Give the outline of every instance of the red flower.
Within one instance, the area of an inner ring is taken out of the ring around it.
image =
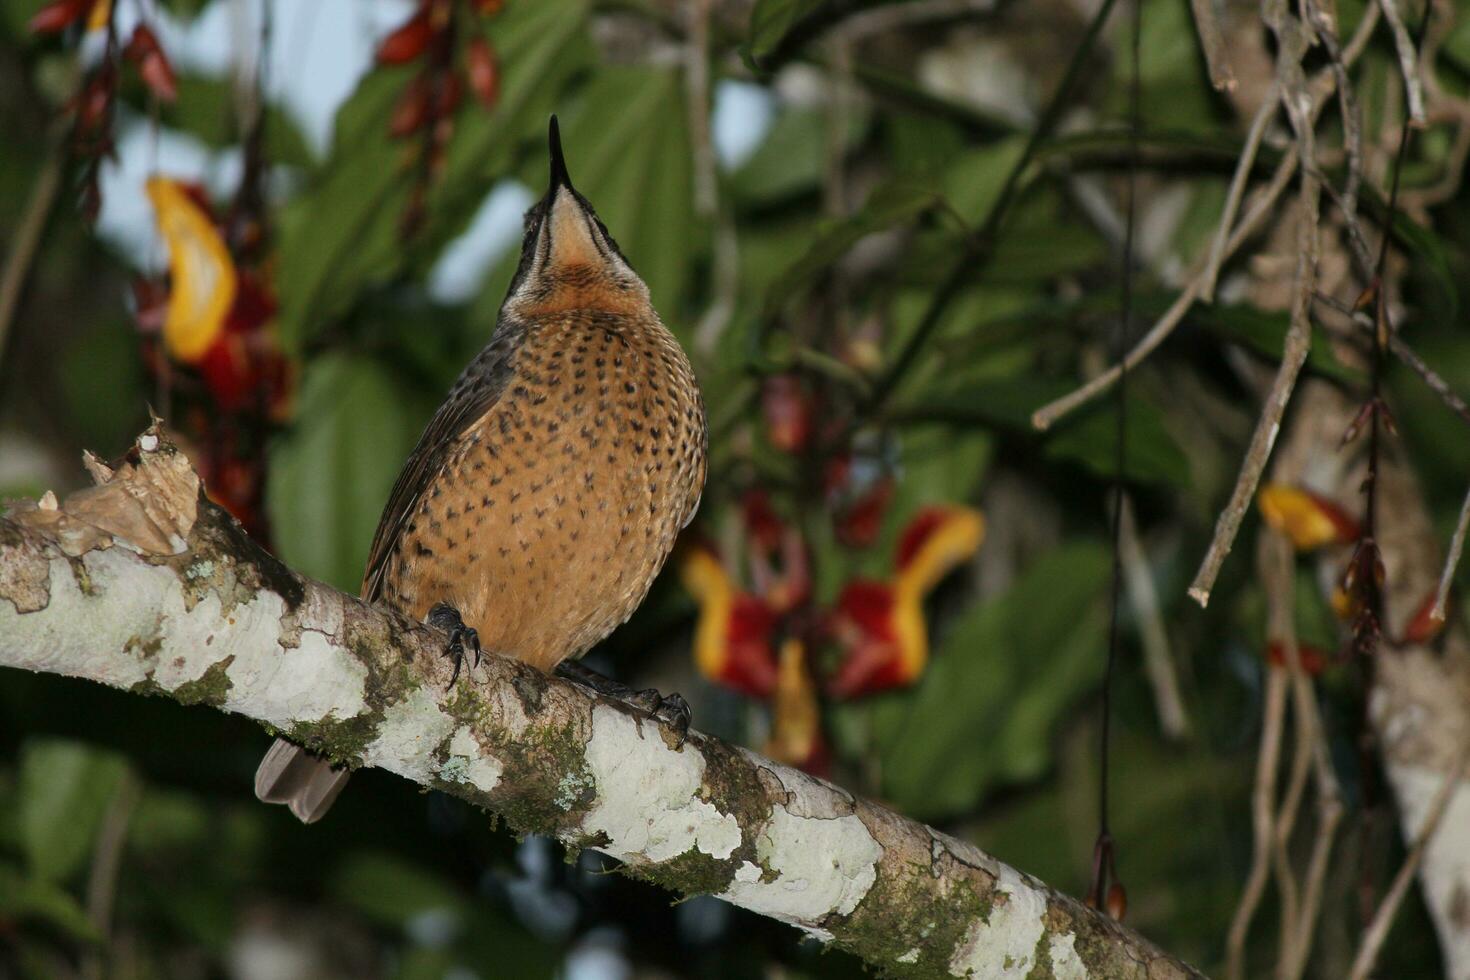
[[[919,511],[902,533],[896,554],[897,573],[889,583],[860,580],[848,583],[828,619],[828,631],[843,649],[842,663],[828,684],[833,697],[849,698],[911,684],[920,676],[928,660],[928,639],[922,601],[947,573],[974,554],[983,539],[984,521],[977,511],[959,507],[932,507]]]
[[[1317,676],[1321,674],[1329,662],[1328,656],[1320,649],[1309,645],[1298,643],[1298,660],[1304,672],[1311,676]],[[1267,660],[1271,665],[1284,668],[1288,666],[1285,645],[1279,641],[1270,641],[1267,650]]]
[[[59,33],[82,18],[92,5],[91,0],[54,0],[36,12],[28,23],[29,31],[38,34]]]
[[[422,6],[403,24],[388,35],[380,44],[375,59],[382,65],[398,65],[414,60],[424,52],[433,33],[427,4]]]
[[[475,38],[469,43],[467,51],[467,68],[471,87],[477,99],[487,108],[494,108],[499,98],[501,73],[499,62],[494,50],[484,38]]]
[[[798,378],[792,375],[782,375],[768,379],[763,389],[761,403],[768,439],[775,448],[786,453],[798,453],[808,445],[812,429],[812,407],[810,398]]]

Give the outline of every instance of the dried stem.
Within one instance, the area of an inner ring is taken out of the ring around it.
[[[1448,595],[1456,569],[1461,559],[1468,526],[1470,526],[1470,491],[1468,489],[1459,513],[1456,527],[1451,540],[1449,551],[1437,588],[1436,600],[1430,615],[1433,619],[1442,622],[1446,619]]]
[[[1274,816],[1274,790],[1279,762],[1288,680],[1287,671],[1281,667],[1268,666],[1264,714],[1252,800],[1253,846],[1252,863],[1245,887],[1228,931],[1226,976],[1231,980],[1243,979],[1245,945],[1251,920],[1262,899],[1270,870]]]
[[[1180,692],[1178,680],[1156,589],[1138,533],[1131,498],[1125,494],[1122,507],[1120,555],[1127,583],[1129,601],[1139,625],[1145,671],[1152,689],[1161,729],[1167,738],[1177,740],[1188,736],[1192,726]]]
[[[1353,980],[1366,980],[1371,972],[1413,878],[1423,860],[1426,848],[1441,823],[1461,780],[1470,770],[1470,745],[1466,745],[1461,753],[1459,762],[1447,775],[1431,803],[1424,820],[1403,863],[1379,905],[1363,937],[1350,975]]]
[[[1261,142],[1267,127],[1279,108],[1277,88],[1273,82],[1253,119],[1233,176],[1205,267],[1201,275],[1202,283],[1198,295],[1206,302],[1212,302],[1219,270],[1225,258],[1227,241],[1252,171]]]
[[[60,191],[67,153],[65,143],[57,138],[34,184],[29,201],[14,234],[0,277],[0,361],[3,357],[9,332],[18,309],[24,287],[43,238],[45,228]]]
[[[1310,347],[1312,301],[1315,291],[1319,253],[1320,179],[1316,173],[1314,124],[1320,103],[1310,97],[1301,62],[1310,44],[1304,25],[1287,14],[1285,0],[1265,4],[1263,16],[1278,40],[1277,78],[1282,104],[1292,124],[1302,165],[1298,217],[1297,254],[1290,322],[1284,342],[1282,359],[1251,440],[1231,497],[1218,519],[1213,539],[1188,592],[1202,606],[1206,605],[1223,560],[1228,555],[1280,430],[1282,419]]]
[[[1278,964],[1278,980],[1297,980],[1303,973],[1312,947],[1330,858],[1344,810],[1336,778],[1327,753],[1327,746],[1313,700],[1311,713],[1319,732],[1315,745],[1315,763],[1318,800],[1318,826],[1306,875],[1295,936]]]
[[[1201,47],[1204,53],[1212,85],[1218,90],[1224,92],[1233,91],[1236,86],[1236,79],[1229,61],[1227,47],[1213,0],[1191,0],[1191,6]]]
[[[1415,126],[1421,127],[1426,124],[1421,81],[1418,74],[1416,49],[1405,23],[1397,7],[1397,0],[1378,0],[1378,5],[1390,26],[1403,77],[1410,119]]]
[[[87,909],[88,917],[105,944],[110,933],[119,874],[127,829],[140,795],[140,788],[132,773],[125,773],[120,780],[104,815],[96,845],[87,883]],[[99,980],[105,976],[103,950],[96,950],[84,959],[82,975]]]
[[[1280,428],[1282,419],[1297,378],[1307,358],[1310,344],[1310,306],[1315,283],[1318,254],[1318,180],[1311,172],[1304,170],[1302,176],[1298,238],[1298,257],[1290,324],[1285,339],[1281,364],[1268,394],[1230,499],[1217,521],[1214,537],[1188,594],[1202,606],[1207,605],[1212,587],[1256,490]]]
[[[1299,906],[1297,880],[1290,861],[1289,845],[1310,769],[1316,731],[1308,718],[1313,696],[1309,679],[1302,668],[1295,622],[1294,554],[1290,542],[1280,533],[1268,532],[1261,535],[1258,545],[1258,562],[1268,605],[1268,636],[1283,649],[1293,700],[1295,747],[1286,790],[1275,818],[1272,845],[1272,870],[1280,893],[1281,917],[1279,962],[1284,962],[1286,948],[1296,934]],[[1303,697],[1309,705],[1304,710]]]
[[[1259,222],[1273,209],[1276,200],[1294,175],[1298,160],[1298,148],[1294,145],[1281,160],[1270,182],[1227,242],[1221,261],[1229,258],[1255,231]],[[1193,278],[1166,312],[1130,352],[1125,361],[1130,371],[1165,340],[1201,293],[1204,272]],[[1062,417],[1109,389],[1118,379],[1120,367],[1116,364],[1074,391],[1037,410],[1032,417],[1032,426],[1039,430],[1047,429]],[[1377,22],[1378,7],[1369,6],[1349,43],[1343,48],[1341,61],[1350,67],[1361,54]],[[1314,122],[1336,86],[1330,73],[1314,80],[1312,103],[1308,118]]]

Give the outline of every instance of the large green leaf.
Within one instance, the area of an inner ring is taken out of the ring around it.
[[[848,218],[833,223],[821,232],[801,257],[772,285],[767,296],[767,313],[775,313],[802,288],[837,261],[861,239],[871,234],[905,224],[943,201],[940,195],[924,186],[906,181],[898,181],[880,188],[873,193],[865,206]]]
[[[127,770],[126,762],[116,754],[100,751],[82,743],[63,739],[29,739],[21,749],[19,788],[19,820],[21,840],[31,871],[38,877],[53,881],[65,879],[78,870],[91,852],[98,825]]]
[[[371,357],[331,354],[310,361],[303,381],[297,425],[271,447],[267,499],[277,552],[294,568],[350,592],[357,592],[373,533],[393,482],[441,394],[427,391],[410,377]]]
[[[899,416],[924,420],[999,427],[1042,439],[1043,452],[1051,458],[1079,463],[1098,475],[1109,479],[1116,474],[1116,408],[1114,403],[1062,422],[1046,434],[1035,434],[1030,421],[1032,412],[1072,389],[1067,383],[1032,377],[996,377],[977,382],[972,378],[958,384],[935,385],[897,411]],[[1136,390],[1130,391],[1126,417],[1127,479],[1187,488],[1191,482],[1187,458],[1165,425],[1160,409]]]
[[[955,814],[973,807],[988,790],[1003,782],[1033,778],[1046,766],[1050,734],[1067,709],[1101,676],[1105,617],[1101,601],[1109,567],[1106,549],[1094,542],[1078,542],[1041,556],[1000,598],[974,606],[945,628],[925,674],[913,692],[889,696],[875,713],[874,722],[882,760],[884,795],[921,820]]]
[[[527,133],[543,123],[568,78],[587,63],[591,49],[585,34],[585,0],[544,0],[538,3],[511,4],[494,22],[495,43],[504,58],[501,100],[489,114],[471,99],[460,109],[445,165],[430,194],[428,219],[420,238],[409,244],[401,240],[401,219],[414,176],[412,142],[390,140],[387,130],[391,108],[411,76],[406,69],[379,69],[369,74],[338,114],[333,149],[316,182],[286,208],[281,222],[280,329],[284,341],[293,349],[353,304],[365,288],[389,282],[405,269],[411,256],[423,263],[466,224],[484,193],[508,170]]]
[[[756,150],[729,178],[729,191],[739,203],[760,206],[773,204],[818,187],[823,179],[827,150],[826,118],[819,108],[784,104]],[[845,146],[850,149],[863,139],[869,128],[870,114],[859,107],[850,114]]]

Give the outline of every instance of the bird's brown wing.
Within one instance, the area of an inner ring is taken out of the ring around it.
[[[375,534],[364,575],[361,597],[371,603],[380,600],[386,565],[418,500],[440,471],[459,438],[488,412],[498,400],[512,374],[514,355],[525,332],[524,325],[502,319],[489,343],[465,369],[452,387],[448,396],[430,421],[397,478]]]

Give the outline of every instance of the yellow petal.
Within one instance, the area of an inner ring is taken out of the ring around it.
[[[718,680],[726,658],[726,630],[732,614],[735,592],[733,584],[716,556],[705,548],[690,547],[679,563],[680,578],[686,589],[698,601],[700,608],[695,634],[695,662],[702,675],[709,679]]]
[[[807,667],[804,648],[798,639],[789,638],[781,645],[778,678],[774,698],[774,710],[771,737],[765,748],[766,754],[789,765],[802,765],[813,755],[820,733],[820,709],[815,687]]]
[[[957,506],[926,508],[912,520],[900,544],[899,571],[895,585],[898,596],[922,598],[950,571],[973,556],[983,542],[985,527],[983,515],[976,509]]]
[[[111,17],[112,7],[112,0],[96,0],[90,10],[86,27],[88,31],[104,29]]]
[[[209,350],[223,328],[225,318],[233,304],[237,287],[235,267],[222,238],[210,218],[176,182],[161,178],[151,178],[146,187],[156,211],[159,228],[168,248],[171,282],[163,332],[165,345],[172,356],[185,363],[196,363]]]
[[[1352,520],[1331,502],[1307,491],[1284,484],[1272,483],[1262,488],[1257,497],[1258,506],[1264,520],[1270,527],[1286,536],[1298,550],[1311,550],[1328,544],[1352,540],[1356,535]]]

